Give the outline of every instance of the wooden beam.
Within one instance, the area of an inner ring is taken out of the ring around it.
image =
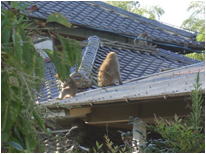
[[[112,104],[93,106],[90,115],[89,113],[87,117],[85,120],[86,123],[95,125],[106,124],[115,123],[128,122],[130,116],[134,117],[138,117],[149,123],[153,123],[154,121],[154,115],[160,116],[169,119],[174,117],[174,114],[181,115],[185,115],[189,113],[189,109],[187,107],[188,103],[192,102],[184,97],[180,97],[178,98],[168,98],[167,100],[163,99],[156,100],[150,101],[135,102],[131,103],[124,103]]]
[[[77,118],[84,117],[88,114],[91,113],[91,107],[85,107],[81,108],[73,108],[69,110],[69,117],[73,118]]]
[[[50,28],[56,32],[57,32],[63,35],[67,35],[71,37],[78,38],[80,40],[85,40],[89,37],[95,35],[101,38],[105,38],[110,40],[123,42],[126,43],[131,42],[131,40],[134,40],[123,36],[109,32],[96,30],[88,27],[84,27],[76,25],[75,24],[74,28],[68,28],[58,24],[54,23],[50,24],[48,24],[48,28]]]

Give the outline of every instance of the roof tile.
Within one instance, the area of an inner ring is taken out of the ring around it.
[[[25,3],[29,3],[33,5],[36,4],[40,9],[34,13],[29,15],[46,19],[48,15],[54,12],[59,12],[66,16],[68,20],[73,23],[77,23],[82,25],[91,26],[91,28],[96,28],[107,31],[118,33],[120,32],[128,35],[128,33],[132,37],[136,36],[141,33],[146,32],[152,36],[156,40],[167,42],[172,42],[176,44],[182,45],[184,43],[189,43],[189,41],[194,40],[195,34],[172,27],[163,24],[157,21],[151,20],[141,16],[126,11],[109,5],[102,2],[96,2],[90,1],[92,2],[80,1],[61,1],[57,2],[53,1],[49,1],[45,2],[41,1],[36,1],[34,2],[23,2]],[[193,41],[191,45],[199,46],[197,42]],[[81,20],[81,16],[86,20]]]

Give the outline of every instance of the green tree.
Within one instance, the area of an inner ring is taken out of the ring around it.
[[[201,41],[204,42],[205,40],[205,2],[203,1],[193,1],[195,2],[191,2],[187,10],[190,12],[191,12],[191,14],[189,18],[183,21],[182,26],[184,28],[193,31],[197,32],[198,34],[196,38],[197,41]],[[185,55],[187,56],[194,59],[200,60],[204,60],[205,58],[205,54],[203,53],[193,53]]]
[[[108,1],[106,2],[112,5],[123,9],[131,12],[134,13],[144,16],[150,19],[157,20],[159,20],[161,16],[165,13],[163,9],[158,6],[152,6],[148,8],[142,7],[141,6],[139,2],[135,1]]]
[[[50,29],[48,29],[48,33],[51,34],[52,32],[55,37],[53,41],[54,45],[54,50],[52,51],[47,49],[45,50],[51,59],[55,66],[57,71],[58,77],[59,79],[63,81],[67,79],[69,76],[69,69],[73,66],[75,65],[77,69],[80,64],[81,60],[81,52],[82,50],[79,42],[78,41],[61,36],[62,35]],[[47,23],[51,22],[55,22],[62,25],[63,26],[71,28],[73,26],[72,25],[65,17],[58,13],[54,13],[50,15],[49,15],[47,19]]]
[[[1,15],[2,15],[1,22],[2,33],[1,48],[2,53],[1,70],[1,80],[2,90],[1,94],[2,98],[1,107],[1,130],[2,152],[40,152],[41,150],[37,135],[37,131],[44,129],[44,123],[42,119],[35,103],[35,97],[34,93],[42,80],[43,74],[43,59],[39,56],[35,50],[34,46],[30,37],[29,36],[30,31],[28,31],[30,20],[26,17],[20,14],[16,8],[8,10],[2,10]]]
[[[191,2],[187,10],[187,11],[191,12],[191,14],[189,18],[183,21],[182,26],[182,27],[192,31],[194,31],[198,32],[197,39],[197,41],[205,41],[205,2],[203,1],[194,1],[196,2]]]
[[[133,1],[107,1],[108,4],[109,2],[109,4],[123,9],[129,11],[131,11],[133,4],[134,4]]]
[[[44,61],[35,49],[32,41],[32,37],[35,32],[41,33],[41,29],[38,29],[38,25],[31,25],[35,22],[24,15],[20,14],[19,9],[25,10],[25,6],[21,5],[17,2],[10,2],[12,9],[2,10],[1,15],[1,26],[2,30],[1,41],[1,80],[2,90],[1,97],[2,95],[1,124],[1,134],[2,152],[43,152],[43,147],[40,143],[38,135],[38,131],[45,131],[45,125],[41,111],[35,103],[35,93],[37,93],[39,86],[42,83],[44,71],[43,69]],[[57,70],[61,78],[66,78],[66,74],[60,70],[64,68],[64,72],[68,71],[64,66],[72,66],[80,61],[81,48],[75,42],[59,36],[63,51],[55,52],[49,51],[52,61],[55,56],[62,59],[54,62],[58,64]],[[51,16],[47,22],[56,22],[65,26],[71,26],[65,18],[56,14]]]

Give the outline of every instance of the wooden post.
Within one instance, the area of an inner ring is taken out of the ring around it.
[[[145,143],[146,139],[146,130],[145,123],[140,119],[136,117],[136,118],[133,119],[133,137],[132,142],[133,152],[136,153],[140,153],[142,152],[141,145],[142,147]]]

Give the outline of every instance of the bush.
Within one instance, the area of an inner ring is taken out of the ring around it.
[[[203,103],[202,93],[200,88],[199,79],[199,72],[196,79],[196,83],[194,86],[195,89],[192,92],[192,103],[191,110],[192,108],[190,115],[184,120],[180,118],[176,115],[174,117],[174,121],[170,122],[161,118],[156,118],[156,126],[150,128],[153,130],[157,132],[161,135],[163,139],[157,140],[153,140],[149,141],[147,145],[145,147],[145,152],[179,152],[183,153],[188,152],[193,152],[197,153],[200,152],[204,152],[205,146],[205,141],[204,143],[205,137],[203,131],[204,114],[202,109]]]
[[[2,16],[1,23],[2,29],[2,49],[1,73],[2,97],[1,122],[2,144],[2,152],[30,152],[41,151],[41,150],[37,135],[37,129],[44,129],[44,123],[39,113],[37,108],[34,103],[35,101],[35,89],[38,87],[42,80],[43,72],[42,65],[43,67],[43,59],[38,55],[30,38],[28,29],[29,25],[30,27],[28,18],[20,14],[16,8],[6,10],[2,10]],[[16,4],[18,6],[15,2],[11,2]]]

